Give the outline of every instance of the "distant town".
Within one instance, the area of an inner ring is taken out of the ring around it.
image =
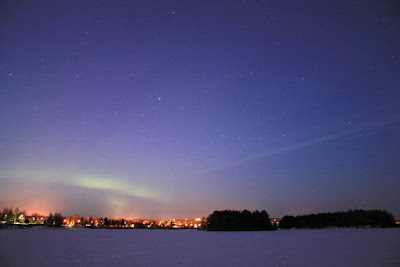
[[[105,217],[82,217],[78,215],[65,217],[58,213],[44,215],[36,213],[28,215],[24,211],[8,209],[4,209],[1,214],[1,224],[10,224],[30,226],[48,226],[77,227],[102,228],[174,228],[172,229],[180,228],[195,229],[200,228],[203,223],[204,225],[204,218],[186,219],[154,220],[142,219],[125,219],[123,218],[113,219]]]
[[[163,220],[145,219],[132,219],[99,217],[82,217],[78,215],[66,217],[57,212],[46,215],[35,213],[28,215],[24,210],[8,208],[4,208],[0,214],[1,217],[0,224],[7,225],[12,225],[16,227],[33,226],[57,226],[71,228],[77,228],[81,227],[92,228],[126,228],[149,229],[204,229],[208,220],[204,217],[202,218],[170,219]],[[281,218],[271,218],[270,221],[271,225],[278,227],[281,220]]]

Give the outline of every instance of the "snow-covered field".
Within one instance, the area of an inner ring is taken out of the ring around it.
[[[66,265],[143,266],[400,266],[400,228],[395,229],[337,229],[315,230],[281,230],[269,232],[211,232],[191,230],[109,230],[87,229],[54,229],[0,230],[0,266],[21,266],[25,265],[44,266]]]

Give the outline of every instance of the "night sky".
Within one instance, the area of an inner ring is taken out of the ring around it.
[[[400,6],[397,1],[50,1],[1,1],[0,10],[0,207],[18,207],[29,212],[60,212],[64,215],[99,216],[134,218],[191,218],[205,216],[218,209],[265,209],[272,217],[352,209],[385,209],[400,218]]]

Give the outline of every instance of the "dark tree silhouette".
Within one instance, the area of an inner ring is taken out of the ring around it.
[[[296,219],[294,216],[284,216],[281,221],[279,227],[280,225],[280,228],[286,229],[290,229],[295,227]]]
[[[106,216],[104,219],[104,225],[105,227],[109,227],[110,226],[110,222]]]
[[[1,213],[0,217],[0,221],[5,221],[7,223],[14,222],[15,220],[15,215],[12,208],[4,208],[2,212]]]
[[[292,217],[294,216],[284,216],[279,226],[284,229],[299,228],[315,228],[338,227],[394,227],[395,223],[393,215],[384,210],[350,210],[346,212],[325,213],[313,214]]]
[[[61,213],[57,213],[57,211],[54,215],[54,225],[58,227],[60,227],[63,223],[63,215],[62,217]]]
[[[54,218],[52,213],[50,213],[47,219],[46,223],[49,225],[54,225]]]
[[[271,230],[273,229],[271,225],[268,213],[265,211],[260,212],[258,211],[251,212],[247,210],[240,211],[228,210],[222,211],[214,211],[207,219],[207,229],[217,231],[241,231],[264,230]]]

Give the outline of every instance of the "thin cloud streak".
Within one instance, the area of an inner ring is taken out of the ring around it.
[[[246,157],[233,161],[231,161],[227,164],[205,169],[198,171],[201,173],[206,173],[225,169],[238,166],[246,163],[265,158],[290,152],[304,148],[331,141],[337,140],[341,138],[348,137],[354,135],[359,135],[356,137],[360,137],[366,134],[371,134],[371,131],[382,127],[400,122],[400,115],[398,115],[380,122],[368,123],[361,125],[356,128],[348,129],[311,139],[295,144],[286,146],[279,148],[269,150],[262,152],[249,155]]]

